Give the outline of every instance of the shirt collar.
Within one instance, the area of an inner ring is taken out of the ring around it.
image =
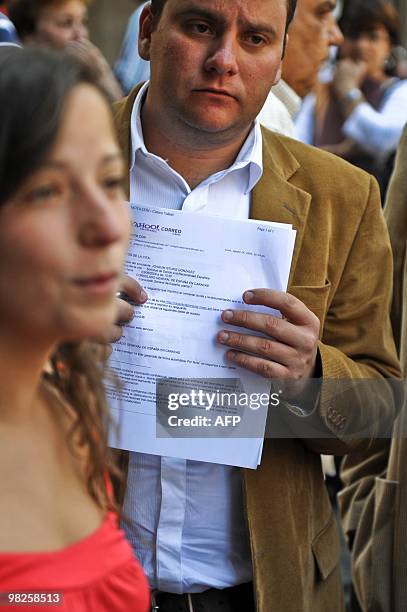
[[[286,107],[292,119],[294,120],[300,110],[302,104],[302,100],[300,96],[282,79],[272,88],[272,91],[280,100]]]
[[[227,169],[221,171],[213,175],[206,180],[213,183],[217,178],[238,170],[248,167],[248,179],[245,194],[249,193],[255,186],[262,176],[263,168],[262,135],[259,121],[256,119],[251,130],[242,147],[234,163]],[[148,151],[145,145],[141,120],[141,108],[150,82],[146,82],[140,89],[135,99],[132,111],[131,120],[131,131],[132,153],[131,165],[130,169],[132,172],[135,165],[136,152],[141,151],[145,156],[158,157]]]
[[[138,150],[140,150],[147,155],[149,154],[145,146],[141,120],[141,106],[148,89],[149,81],[148,81],[142,85],[135,99],[131,116],[131,133],[132,151],[131,170],[133,169],[135,162],[135,155]]]

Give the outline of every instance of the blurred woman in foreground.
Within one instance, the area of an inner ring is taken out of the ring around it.
[[[45,600],[48,605],[63,602],[59,610],[108,612],[147,611],[148,592],[145,579],[117,523],[110,483],[114,470],[107,446],[107,430],[110,420],[103,387],[104,363],[96,344],[88,340],[104,334],[113,323],[116,312],[115,294],[120,281],[129,235],[129,218],[121,187],[123,173],[122,160],[113,129],[108,104],[85,70],[70,59],[36,50],[11,48],[0,56],[0,112],[2,119],[0,141],[0,592],[25,592],[4,602],[9,610],[34,609],[45,601],[26,597],[34,592],[49,593],[55,598]]]

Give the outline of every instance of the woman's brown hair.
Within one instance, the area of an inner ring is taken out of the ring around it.
[[[379,26],[383,26],[388,32],[392,45],[395,46],[399,44],[400,34],[400,21],[399,14],[393,3],[388,0],[349,0],[345,3],[344,10],[339,25],[345,37],[352,37],[361,33],[371,31]]]
[[[0,132],[0,208],[14,195],[24,182],[41,164],[57,138],[67,97],[74,87],[86,83],[96,88],[106,99],[106,95],[98,86],[91,72],[73,59],[53,51],[27,48],[10,47],[0,51],[0,114],[2,118],[2,128]],[[63,344],[58,346],[52,357],[50,366],[44,376],[74,413],[73,425],[68,438],[72,452],[78,442],[88,458],[86,469],[86,482],[90,494],[101,507],[115,507],[114,503],[106,488],[106,475],[117,480],[120,476],[108,446],[108,434],[113,432],[113,425],[105,393],[105,384],[109,379],[104,347],[92,342]]]

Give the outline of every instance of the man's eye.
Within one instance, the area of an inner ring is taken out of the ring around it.
[[[194,23],[190,25],[191,30],[197,33],[201,34],[205,34],[210,33],[210,29],[208,25],[204,23]]]
[[[265,40],[262,36],[254,34],[249,34],[247,37],[248,42],[254,46],[260,46],[264,44],[265,44]]]

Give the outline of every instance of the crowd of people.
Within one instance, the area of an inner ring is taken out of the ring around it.
[[[301,111],[299,133],[301,139],[338,155],[375,175],[379,182],[384,197],[393,166],[395,153],[407,118],[407,82],[399,77],[399,63],[396,50],[400,43],[400,26],[398,13],[392,3],[379,0],[350,0],[347,5],[340,21],[344,39],[339,48],[337,59],[332,68],[331,80],[319,85],[312,99],[308,100]]]
[[[87,0],[9,0],[0,6],[0,351],[0,605],[9,611],[44,606],[74,612],[339,612],[402,612],[407,608],[407,540],[406,415],[402,381],[406,365],[407,127],[407,80],[399,16],[391,0],[253,0],[152,0],[135,7],[114,72],[88,35]],[[291,381],[290,394],[273,414],[267,432],[284,422],[286,435],[265,437],[259,468],[253,469],[108,448],[115,427],[104,386],[124,386],[109,369],[110,348],[149,297],[139,281],[123,273],[131,231],[129,202],[227,219],[268,221],[292,225],[297,233],[287,293],[271,287],[246,287],[241,309],[223,311],[215,339],[229,364],[268,380]],[[332,469],[333,456],[344,486],[339,495],[340,518],[352,560],[352,596],[345,599],[338,523],[325,479]]]

